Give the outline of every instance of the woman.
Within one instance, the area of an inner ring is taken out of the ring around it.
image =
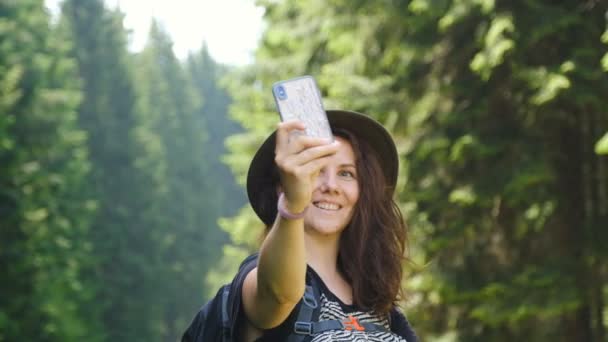
[[[399,299],[403,260],[407,236],[406,227],[393,197],[398,171],[398,158],[395,145],[388,132],[372,118],[354,112],[329,110],[327,114],[336,140],[330,142],[300,134],[306,128],[299,121],[283,122],[258,150],[250,166],[247,182],[250,204],[268,228],[258,256],[247,261],[255,266],[241,268],[239,280],[240,300],[237,341],[285,341],[300,333],[299,341],[350,341],[359,339],[373,341],[416,341],[416,337],[404,316],[396,309],[395,302]],[[305,286],[313,281],[319,287],[320,311],[316,320],[342,322],[323,331],[294,331],[294,324],[301,309]]]
[[[267,227],[265,237],[259,252],[244,261],[232,283],[223,287],[215,298],[202,308],[182,337],[182,341],[286,341],[290,342],[351,341],[397,341],[416,342],[417,338],[403,314],[397,310],[395,303],[400,298],[402,267],[407,237],[405,224],[393,198],[398,172],[398,158],[395,145],[388,132],[378,123],[365,115],[341,110],[329,110],[327,115],[335,138],[333,142],[301,134],[305,128],[300,121],[282,122],[276,131],[267,138],[252,160],[247,178],[247,190],[251,206]]]

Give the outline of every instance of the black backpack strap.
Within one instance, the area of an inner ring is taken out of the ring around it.
[[[313,320],[317,320],[314,313],[320,309],[320,292],[316,281],[313,276],[309,276],[310,284],[305,286],[305,290],[294,325],[294,330],[288,337],[287,342],[302,342],[308,335],[312,335],[313,331]]]
[[[347,322],[336,320],[322,320],[324,321],[314,322],[311,325],[311,335],[315,335],[326,331],[335,330],[362,330],[372,332],[391,332],[387,329],[384,326],[372,323],[363,323],[357,322],[356,325],[350,324]]]
[[[409,342],[418,342],[418,337],[405,316],[400,309],[395,306],[391,312],[391,330],[400,336],[405,338]]]
[[[241,264],[237,273],[230,284],[227,285],[222,293],[221,302],[221,316],[220,316],[222,327],[222,342],[232,342],[236,336],[237,322],[241,309],[241,295],[242,285],[247,274],[257,266],[258,252],[247,257]]]
[[[391,332],[381,325],[370,323],[361,323],[349,316],[350,321],[330,320],[318,321],[320,306],[320,289],[314,276],[309,276],[310,284],[306,285],[305,292],[302,299],[292,333],[288,337],[287,342],[301,342],[308,336],[312,336],[326,331],[335,330],[363,330],[373,332],[377,331],[386,332]]]
[[[223,329],[222,338],[222,342],[229,342],[232,340],[231,335],[231,325],[228,306],[228,301],[230,290],[230,286],[224,286],[222,291],[221,306],[221,313],[222,331]]]

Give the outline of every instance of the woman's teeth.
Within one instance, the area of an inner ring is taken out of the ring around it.
[[[341,207],[337,204],[322,202],[317,202],[313,204],[320,209],[329,210],[339,210],[340,208]]]

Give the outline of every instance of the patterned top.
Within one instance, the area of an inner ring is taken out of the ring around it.
[[[418,342],[417,337],[406,318],[397,308],[392,309],[388,316],[382,316],[362,310],[354,305],[345,304],[329,290],[312,268],[308,267],[306,282],[309,286],[314,282],[319,293],[317,298],[321,307],[315,312],[319,317],[313,319],[327,328],[332,328],[335,321],[340,321],[346,329],[334,330],[317,330],[322,332],[313,336],[292,334],[295,330],[295,325],[303,300],[294,308],[286,320],[276,328],[265,330],[260,338],[255,342],[276,342],[285,341],[291,336],[304,336],[302,342],[359,341]],[[241,341],[240,328],[246,319],[242,304],[242,287],[247,274],[257,266],[257,253],[246,258],[241,265],[233,281],[220,289],[214,299],[201,308],[182,337],[182,341],[194,341],[198,342],[219,341],[226,337],[234,341]],[[305,317],[309,317],[307,310]],[[366,327],[368,331],[361,331]]]
[[[320,311],[318,320],[337,320],[346,322],[354,328],[350,330],[330,330],[305,338],[303,342],[353,342],[369,341],[374,342],[417,342],[417,338],[404,315],[396,309],[390,314],[390,323],[388,316],[381,316],[371,312],[363,311],[354,305],[345,304],[332,292],[331,292],[312,268],[308,267],[307,277],[315,277],[315,282],[319,284],[320,296]],[[263,336],[255,342],[284,341],[292,331],[302,301],[294,309],[288,318],[280,326],[265,331]],[[384,327],[387,331],[365,331],[357,330],[356,326],[360,323],[373,323]]]
[[[387,332],[377,331],[370,332],[366,331],[360,331],[355,329],[347,330],[334,330],[324,332],[313,337],[312,342],[354,341],[389,342],[408,342],[406,339],[390,332],[390,325],[386,317],[383,318],[368,312],[356,311],[346,313],[341,302],[329,300],[323,292],[321,295],[321,309],[319,321],[328,320],[353,321],[363,323],[371,323],[383,326],[387,329]]]

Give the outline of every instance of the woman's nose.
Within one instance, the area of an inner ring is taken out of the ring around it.
[[[337,190],[338,186],[337,185],[337,178],[335,174],[326,170],[322,170],[319,174],[318,179],[320,189],[325,192],[326,191],[333,191]]]

